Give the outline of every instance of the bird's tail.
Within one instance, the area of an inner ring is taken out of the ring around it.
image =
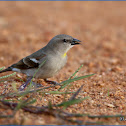
[[[10,67],[7,68],[1,71],[0,72],[1,73],[9,71],[12,71],[12,68]]]

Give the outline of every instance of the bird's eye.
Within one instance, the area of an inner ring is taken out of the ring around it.
[[[65,39],[63,39],[63,42],[67,42],[67,40]]]

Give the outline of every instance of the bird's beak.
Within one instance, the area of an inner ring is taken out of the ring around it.
[[[74,38],[71,43],[71,45],[75,45],[80,44],[81,41],[77,39]]]

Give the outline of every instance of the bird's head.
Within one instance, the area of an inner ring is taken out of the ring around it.
[[[62,54],[67,53],[67,51],[75,45],[81,44],[80,43],[81,41],[72,37],[68,35],[63,34],[59,34],[61,35],[58,35],[51,39],[49,43],[48,42],[48,46],[50,46],[56,53],[56,51]]]

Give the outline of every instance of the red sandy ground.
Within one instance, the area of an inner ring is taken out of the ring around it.
[[[49,40],[54,36],[58,34],[67,34],[72,36],[82,41],[82,44],[75,47],[71,49],[68,53],[68,61],[66,66],[62,69],[58,75],[50,79],[60,82],[67,79],[81,64],[85,64],[78,74],[78,76],[86,75],[91,73],[95,73],[95,75],[89,78],[74,82],[71,91],[76,91],[83,83],[84,85],[81,93],[77,96],[82,98],[86,96],[90,96],[90,98],[77,105],[72,105],[67,111],[75,113],[87,113],[93,115],[107,115],[126,114],[126,2],[63,2],[60,1],[56,2],[0,2],[0,66],[6,66],[6,67],[46,45]],[[0,119],[0,124],[19,124],[26,125],[31,124],[35,125],[46,124],[62,124],[66,123],[58,119],[44,114],[39,115],[31,114],[22,110],[20,110],[15,116],[14,118],[4,119]],[[36,96],[37,100],[37,105],[47,105],[47,101],[50,99],[54,103],[58,103],[62,101],[63,97],[62,95],[48,95],[43,98],[40,94],[40,96]],[[126,124],[126,121],[120,121],[119,118],[100,119],[96,118],[94,119],[90,119],[86,117],[80,119],[84,121],[96,122],[97,121],[104,122],[104,124],[112,124],[116,125],[120,124]],[[10,113],[10,110],[6,110],[0,109],[0,113]],[[24,81],[26,77],[20,74],[20,76]],[[47,86],[42,80],[38,80],[44,85]],[[1,91],[5,88],[1,83]],[[56,87],[48,90],[57,90],[57,87]],[[16,82],[18,86],[21,85],[21,82]],[[0,76],[8,74],[6,72]],[[12,78],[14,81],[15,79],[13,76]],[[68,94],[68,99],[70,96]]]

